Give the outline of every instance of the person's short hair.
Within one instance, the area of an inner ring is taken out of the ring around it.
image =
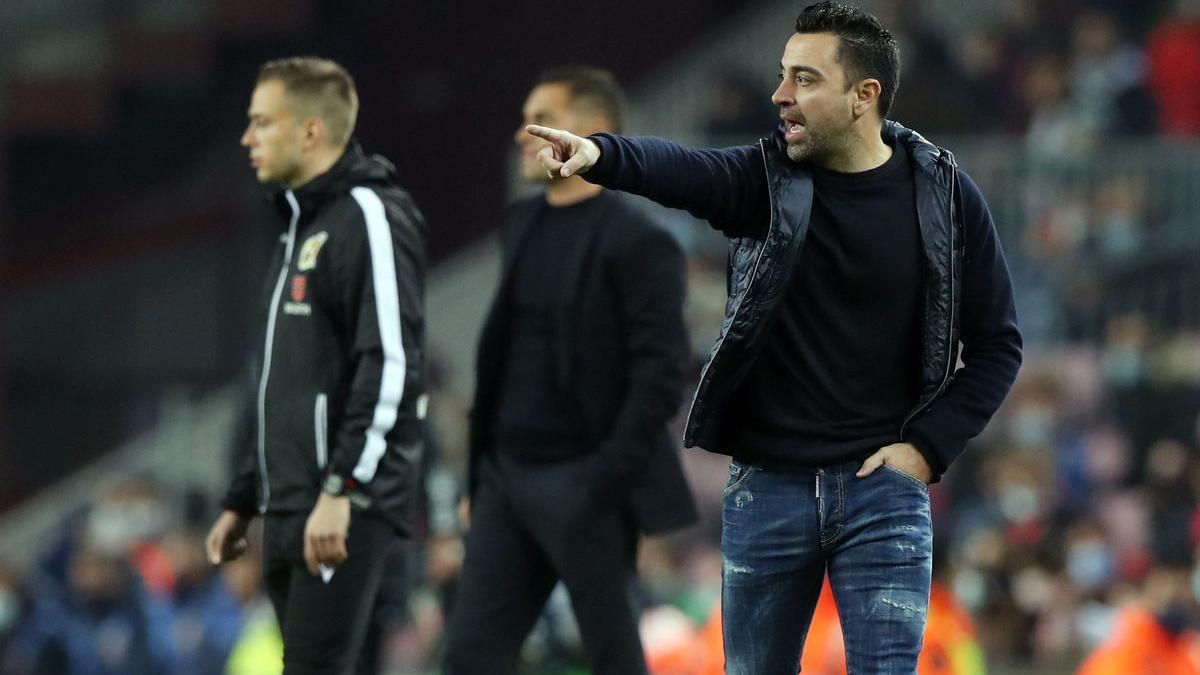
[[[626,99],[623,91],[614,75],[607,70],[585,66],[564,66],[543,71],[537,79],[536,85],[561,84],[569,89],[571,105],[579,105],[599,113],[608,120],[614,133],[620,133],[623,127]]]
[[[258,84],[270,81],[281,81],[288,95],[301,107],[303,114],[319,116],[325,123],[331,143],[340,146],[347,144],[354,130],[358,111],[358,98],[353,78],[342,66],[331,60],[310,56],[277,59],[267,62],[260,69],[257,80]]]
[[[804,8],[796,20],[795,31],[802,34],[831,33],[838,37],[838,58],[846,73],[848,87],[854,82],[869,78],[879,80],[881,87],[879,107],[881,117],[886,117],[891,108],[900,80],[900,57],[897,42],[888,30],[884,28],[876,17],[856,7],[825,0]]]

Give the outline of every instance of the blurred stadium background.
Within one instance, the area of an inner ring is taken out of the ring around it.
[[[237,141],[257,66],[268,58],[309,52],[337,59],[355,76],[363,103],[358,135],[368,149],[390,157],[431,224],[429,306],[434,446],[427,470],[427,518],[420,537],[397,562],[380,604],[370,653],[375,673],[433,673],[441,625],[460,553],[455,510],[464,463],[464,427],[478,326],[496,283],[494,228],[503,203],[517,193],[510,145],[524,96],[539,69],[569,62],[610,67],[629,88],[632,131],[708,145],[748,143],[774,127],[770,103],[779,53],[803,2],[675,0],[586,3],[434,3],[381,0],[2,0],[0,21],[0,673],[24,673],[37,653],[42,673],[278,673],[278,641],[253,560],[213,574],[202,559],[201,542],[246,424],[256,305],[273,229]],[[905,69],[893,116],[953,151],[987,195],[1009,256],[1027,345],[1026,365],[1004,409],[933,493],[938,581],[970,617],[975,633],[946,640],[958,673],[1071,673],[1135,607],[1148,608],[1151,624],[1141,646],[1158,652],[1200,643],[1200,501],[1200,0],[863,0],[900,38]],[[719,507],[725,460],[689,451],[685,462],[705,516],[700,527],[642,546],[646,651],[664,665],[682,646],[695,655],[720,587]],[[723,241],[686,216],[647,205],[690,251],[688,315],[698,364],[719,325],[724,299]],[[582,672],[569,614],[559,598],[525,649],[528,673]],[[700,666],[661,665],[656,672],[701,675]]]

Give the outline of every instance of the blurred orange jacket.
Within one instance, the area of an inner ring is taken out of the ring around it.
[[[1151,613],[1142,609],[1128,609],[1119,616],[1115,633],[1110,639],[1099,646],[1085,661],[1076,675],[1200,675],[1200,636],[1191,631],[1175,636],[1162,628]]]

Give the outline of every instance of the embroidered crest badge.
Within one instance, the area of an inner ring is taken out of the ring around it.
[[[307,238],[304,242],[301,248],[297,264],[297,271],[304,272],[315,268],[320,250],[328,239],[328,232],[320,232]]]

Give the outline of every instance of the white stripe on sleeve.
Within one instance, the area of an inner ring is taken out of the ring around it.
[[[372,189],[357,186],[350,191],[364,213],[370,251],[376,308],[383,355],[383,364],[379,395],[371,423],[366,432],[366,440],[358,463],[353,471],[354,479],[364,483],[373,479],[379,463],[387,449],[386,435],[395,425],[404,390],[406,371],[406,356],[402,344],[397,278],[391,232],[382,201]]]

